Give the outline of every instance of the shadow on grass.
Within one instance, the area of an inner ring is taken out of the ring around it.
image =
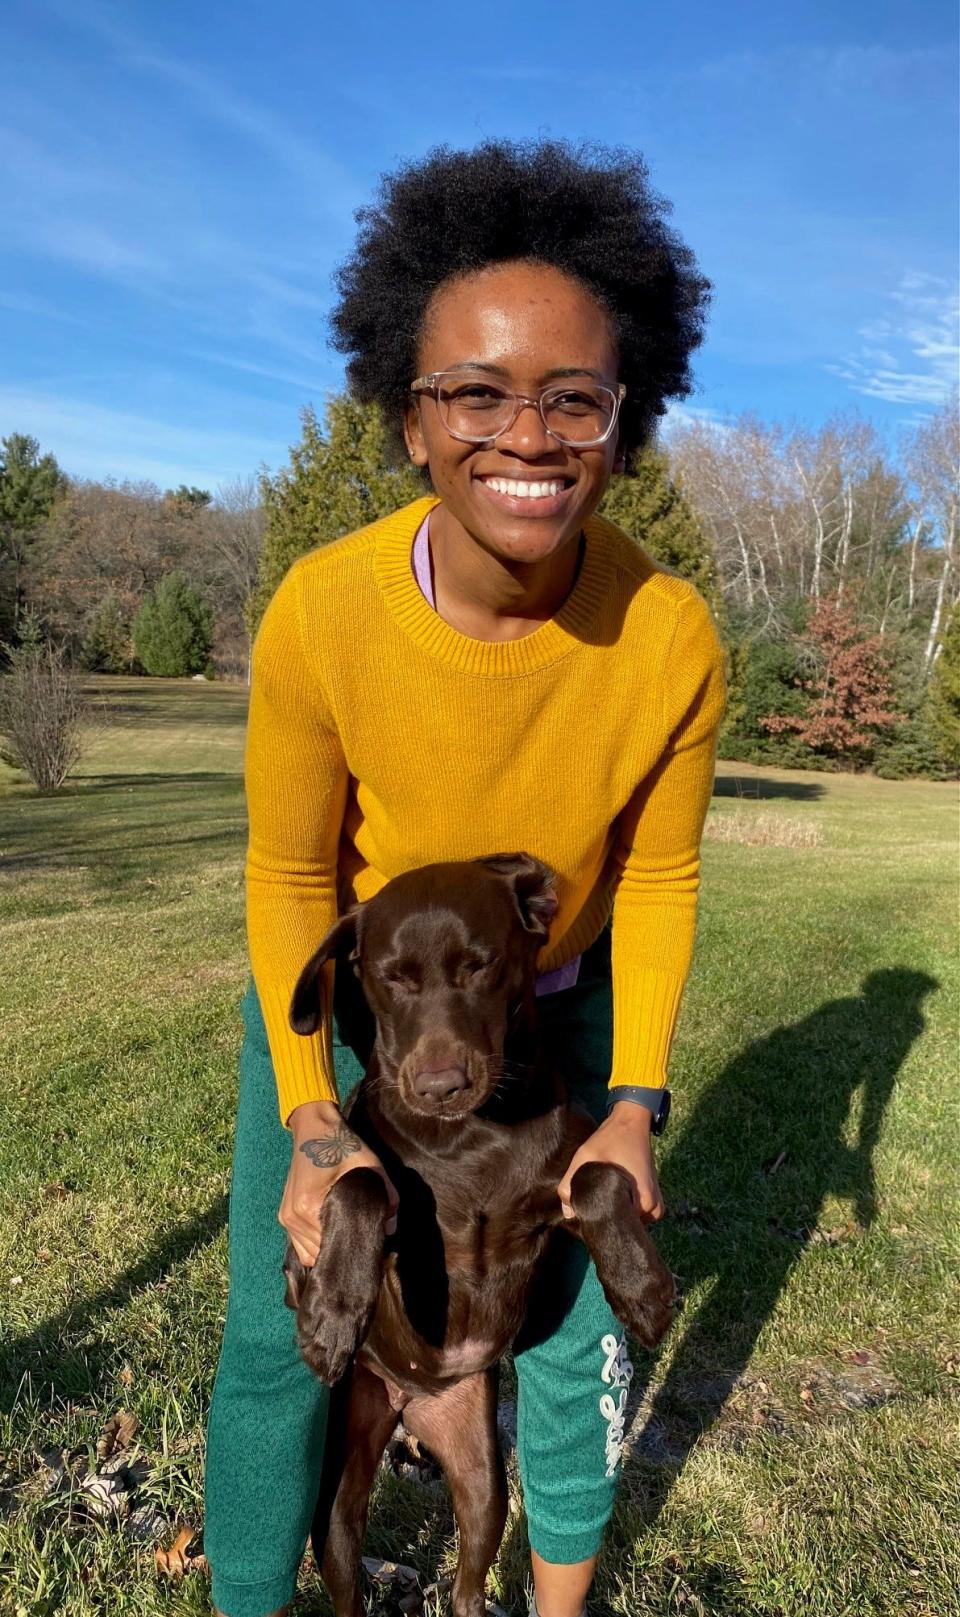
[[[116,1356],[116,1345],[106,1342],[85,1343],[88,1334],[96,1331],[106,1313],[125,1306],[139,1291],[159,1283],[173,1267],[191,1255],[196,1249],[214,1241],[227,1222],[228,1197],[225,1193],[192,1219],[161,1234],[132,1266],[122,1272],[112,1283],[90,1297],[44,1320],[33,1332],[19,1336],[0,1349],[0,1397],[8,1410],[26,1372],[36,1381],[52,1384],[60,1397],[79,1397],[98,1394]]]
[[[659,1242],[684,1291],[712,1281],[709,1297],[694,1319],[682,1314],[675,1329],[683,1338],[633,1451],[631,1465],[644,1469],[643,1518],[650,1526],[656,1519],[697,1441],[719,1418],[815,1229],[826,1196],[847,1198],[854,1218],[841,1234],[855,1244],[868,1232],[878,1213],[873,1157],[898,1071],[923,1028],[922,1001],[939,983],[924,973],[903,967],[870,972],[858,996],[829,1001],[808,1017],[749,1045],[708,1089],[677,1136],[660,1172],[669,1213]],[[855,1143],[846,1144],[851,1103],[860,1092]]]
[[[799,801],[815,801],[825,796],[825,789],[818,781],[802,782],[778,780],[773,778],[748,775],[740,776],[725,773],[716,775],[713,788],[713,797],[733,797],[748,800],[764,800],[784,798]]]
[[[205,860],[233,846],[242,851],[246,820],[242,776],[233,772],[184,772],[96,776],[72,785],[54,797],[8,798],[0,807],[4,847],[0,862],[0,872],[42,875],[67,863],[82,866],[93,891],[113,895],[131,884],[165,874],[181,874],[182,848],[190,848]]]
[[[76,777],[67,783],[58,795],[64,798],[76,798],[92,794],[145,786],[167,787],[176,789],[186,786],[220,785],[229,782],[231,789],[238,789],[241,782],[241,770],[215,771],[174,771],[131,773],[108,773]]]

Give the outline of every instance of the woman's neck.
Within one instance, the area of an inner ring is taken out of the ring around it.
[[[576,535],[558,551],[536,563],[506,562],[480,545],[441,504],[431,511],[429,528],[436,610],[449,625],[475,640],[504,641],[522,638],[553,617],[573,588],[579,567],[581,543]]]

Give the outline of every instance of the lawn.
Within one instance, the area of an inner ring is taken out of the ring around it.
[[[684,1291],[684,1312],[657,1358],[637,1352],[629,1459],[592,1612],[605,1617],[948,1617],[957,1611],[958,1476],[956,791],[952,786],[720,765],[706,839],[698,947],[673,1058],[674,1116],[658,1155],[670,1213],[657,1238]],[[245,966],[241,757],[247,693],[236,687],[144,679],[93,681],[117,716],[63,793],[44,801],[0,764],[0,919],[6,967],[0,978],[0,1611],[5,1615],[196,1614],[208,1609],[202,1573],[172,1585],[156,1579],[153,1542],[199,1520],[204,1424],[226,1294],[225,1220]],[[374,1503],[369,1551],[416,1565],[425,1584],[445,1570],[454,1544],[445,1493],[384,1471]],[[116,1514],[83,1489],[107,1418],[124,1410],[136,1415]],[[509,1613],[523,1612],[524,1522],[516,1501],[491,1593]],[[329,1610],[308,1565],[297,1610]]]

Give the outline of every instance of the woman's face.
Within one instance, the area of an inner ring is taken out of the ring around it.
[[[505,559],[532,563],[552,555],[578,533],[604,493],[617,460],[617,433],[593,448],[570,448],[549,434],[536,407],[522,408],[512,426],[491,444],[478,446],[455,439],[442,425],[435,399],[427,394],[408,408],[405,438],[415,464],[428,466],[434,487],[448,511],[477,542]],[[618,384],[617,355],[608,316],[591,294],[572,279],[550,266],[516,261],[444,283],[428,307],[418,358],[420,375],[468,366],[514,392],[536,398],[542,389],[559,381],[597,383],[615,390]],[[500,492],[490,481],[500,480],[561,484],[559,492],[532,497]]]

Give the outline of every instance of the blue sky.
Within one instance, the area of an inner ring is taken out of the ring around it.
[[[31,431],[71,474],[210,486],[282,461],[299,431],[298,410],[341,385],[341,361],[325,344],[332,271],[353,240],[353,210],[369,199],[379,174],[441,142],[465,148],[488,136],[564,135],[639,148],[716,291],[708,338],[696,361],[697,389],[685,408],[722,419],[750,409],[765,418],[816,422],[854,406],[890,435],[936,408],[956,374],[957,110],[955,7],[936,0],[846,0],[794,6],[690,0],[674,8],[641,0],[538,0],[490,6],[360,0],[330,6],[244,0],[126,0],[7,0],[0,17],[0,433]]]

